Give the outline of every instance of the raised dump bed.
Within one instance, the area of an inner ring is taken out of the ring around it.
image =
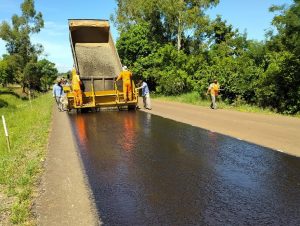
[[[138,101],[138,93],[133,82],[132,81],[133,93],[133,100],[125,102],[123,98],[122,81],[114,82],[122,69],[122,66],[110,32],[110,26],[108,20],[80,19],[70,19],[69,23],[70,41],[75,68],[83,84],[83,106],[76,106],[71,86],[71,91],[67,93],[68,103],[68,109],[79,108],[89,108],[112,107],[117,107],[126,106],[129,108],[136,108]]]

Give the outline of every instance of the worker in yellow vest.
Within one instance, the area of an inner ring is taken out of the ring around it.
[[[73,92],[75,99],[75,104],[78,106],[82,106],[83,104],[82,95],[82,91],[80,85],[81,81],[78,74],[77,75],[76,71],[74,67],[72,70],[72,86]]]
[[[214,79],[213,84],[212,82],[209,86],[206,94],[208,95],[210,92],[211,101],[211,105],[209,106],[213,109],[217,109],[216,98],[218,95],[220,88],[220,86],[216,79]]]
[[[132,81],[131,83],[132,76],[132,72],[129,71],[126,66],[123,66],[123,71],[121,72],[116,80],[116,81],[123,80],[123,88],[124,100],[126,103],[129,99],[130,102],[132,99]]]

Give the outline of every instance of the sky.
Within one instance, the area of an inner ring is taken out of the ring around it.
[[[115,0],[62,0],[35,0],[35,5],[36,11],[42,12],[45,25],[41,32],[32,36],[33,43],[41,43],[44,47],[44,57],[55,63],[60,72],[65,72],[71,69],[73,65],[73,60],[70,47],[68,25],[68,19],[105,19],[109,20],[111,15],[116,11],[117,6]],[[246,31],[249,39],[254,39],[261,41],[265,39],[264,35],[266,30],[270,28],[272,19],[275,16],[267,10],[272,5],[292,4],[293,0],[220,0],[219,5],[206,13],[213,19],[218,15],[221,15],[223,19],[227,21],[227,25],[231,24],[234,29],[238,29],[242,33]],[[12,14],[21,14],[20,5],[24,0],[0,0],[0,22],[5,21],[10,22]],[[111,30],[114,41],[119,37],[118,32],[111,21]],[[6,53],[5,44],[0,38],[0,56]]]

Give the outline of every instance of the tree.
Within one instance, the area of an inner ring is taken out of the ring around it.
[[[285,5],[279,6],[274,6],[270,7],[270,11],[273,12],[279,11],[281,13],[274,17],[272,23],[276,28],[279,34],[272,36],[271,34],[271,41],[268,46],[273,47],[280,46],[300,57],[300,44],[299,46],[300,40],[300,0],[294,0],[294,4],[292,4],[288,9]]]
[[[4,85],[5,86],[10,83],[14,83],[18,81],[19,78],[21,78],[20,72],[21,70],[21,63],[20,63],[22,60],[20,56],[18,55],[3,55],[3,59],[2,61],[3,65],[2,70],[2,79],[1,77],[2,85]]]
[[[9,78],[9,69],[7,61],[3,60],[0,60],[0,83],[2,86],[6,86],[8,82]]]
[[[220,44],[224,42],[227,42],[233,38],[238,32],[237,29],[235,32],[233,29],[232,25],[228,25],[227,26],[226,21],[222,21],[222,18],[218,15],[216,19],[210,23],[210,28],[208,35],[208,36],[212,37],[210,39],[211,42],[216,44]]]
[[[41,89],[46,91],[47,90],[48,90],[53,83],[54,80],[56,79],[58,72],[56,68],[54,63],[51,62],[46,59],[43,59],[39,61],[38,60],[37,65],[39,72],[41,75],[40,82],[41,80]]]
[[[150,0],[146,1],[140,0],[117,0],[118,8],[114,19],[118,26],[121,32],[126,31],[126,28],[133,24],[137,24],[141,22],[150,22],[152,28],[159,27],[155,30],[162,32],[159,34],[154,34],[155,36],[160,35],[169,41],[175,41],[178,50],[182,49],[182,41],[185,37],[186,32],[191,31],[207,22],[207,18],[204,13],[204,10],[219,3],[219,0]]]
[[[165,26],[167,27],[170,32],[171,36],[176,38],[177,50],[180,50],[182,46],[182,40],[185,36],[186,32],[195,30],[197,28],[203,26],[207,23],[207,18],[204,13],[205,9],[217,5],[219,2],[219,0],[161,0],[160,3],[162,13]]]
[[[268,39],[262,42],[247,39],[247,33],[240,33],[219,16],[212,21],[204,14],[204,10],[215,5],[220,1],[198,0],[117,0],[118,4],[115,20],[121,33],[117,47],[124,62],[132,67],[136,76],[146,79],[152,90],[169,95],[175,95],[194,90],[202,94],[206,91],[209,84],[213,78],[217,78],[224,87],[220,98],[231,103],[241,103],[256,104],[260,106],[269,108],[282,113],[294,114],[300,111],[300,22],[300,0],[294,0],[294,4],[288,6],[272,6],[269,10],[281,12],[274,17],[272,22],[278,32],[268,32]]]
[[[147,56],[156,50],[158,46],[158,44],[151,35],[149,24],[145,23],[139,23],[141,24],[131,25],[127,32],[122,32],[119,39],[118,39],[116,44],[120,58],[122,59],[122,63],[128,66],[133,66],[134,62],[138,60],[139,58]]]
[[[37,62],[32,61],[28,63],[27,63],[25,68],[24,69],[23,73],[24,77],[23,81],[24,85],[30,89],[32,89],[40,91],[41,87],[41,80],[40,80],[42,76],[39,69]]]
[[[143,23],[147,23],[151,32],[153,39],[157,42],[163,43],[166,42],[165,34],[166,32],[163,26],[162,22],[161,13],[156,0],[150,0],[146,1],[142,0],[117,0],[118,8],[115,14],[110,17],[116,24],[118,29],[121,33],[125,32],[130,29],[132,25]]]
[[[25,86],[35,90],[42,91],[47,91],[53,83],[57,76],[58,71],[57,70],[54,63],[51,62],[46,59],[42,59],[42,60],[36,62],[34,61],[29,62],[26,66],[24,70],[24,83],[27,85]]]
[[[287,51],[283,51],[281,52],[269,52],[266,56],[268,64],[267,70],[260,76],[255,91],[258,101],[259,105],[266,107],[270,107],[279,112],[283,113],[294,114],[300,111],[300,78],[299,74],[300,68],[300,62],[299,58],[295,58],[293,54]]]
[[[256,93],[260,105],[266,107],[273,107],[276,111],[284,113],[294,114],[300,111],[300,49],[299,45],[300,41],[300,0],[294,0],[294,4],[289,7],[284,6],[272,6],[270,9],[271,12],[279,11],[279,15],[275,16],[272,23],[277,30],[277,34],[270,33],[268,34],[270,39],[266,44],[267,53],[265,59],[266,65],[264,74],[260,76],[258,85],[256,89]]]
[[[135,63],[133,72],[137,75],[144,78],[147,82],[151,89],[155,88],[157,92],[162,93],[168,95],[177,95],[186,92],[191,91],[193,87],[192,84],[191,75],[189,74],[188,61],[189,61],[188,57],[182,50],[178,51],[174,46],[170,44],[166,44],[153,53],[143,58],[139,58]]]
[[[1,23],[0,28],[0,36],[6,43],[6,47],[9,54],[19,59],[18,64],[18,69],[20,73],[20,78],[17,78],[17,81],[22,84],[24,92],[26,83],[23,78],[24,74],[23,73],[28,63],[32,62],[42,51],[42,45],[33,45],[30,40],[30,35],[39,32],[41,28],[43,28],[44,24],[41,12],[36,12],[34,5],[34,0],[25,0],[21,5],[22,16],[13,15],[11,21],[11,25],[5,21]]]

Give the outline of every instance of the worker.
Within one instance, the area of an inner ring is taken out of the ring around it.
[[[132,86],[131,82],[132,76],[132,72],[129,71],[126,66],[123,66],[122,68],[123,70],[119,75],[116,80],[116,82],[122,79],[123,81],[123,90],[124,100],[126,103],[129,99],[130,102],[132,99]]]
[[[83,105],[82,94],[81,85],[81,81],[78,74],[77,75],[76,71],[74,67],[72,70],[72,87],[75,100],[75,101],[76,106],[81,106]]]
[[[216,98],[218,95],[220,87],[218,82],[215,78],[213,82],[213,84],[212,82],[209,86],[206,94],[208,95],[210,92],[211,101],[211,105],[209,106],[213,109],[217,109]]]
[[[54,97],[59,111],[63,111],[63,106],[61,101],[61,97],[64,95],[63,88],[61,84],[61,78],[57,78],[57,80],[53,87],[53,97]]]
[[[139,83],[139,87],[136,89],[142,89],[143,104],[145,109],[151,110],[152,108],[151,109],[151,104],[150,95],[149,88],[146,82],[142,80],[139,80],[138,85]]]

